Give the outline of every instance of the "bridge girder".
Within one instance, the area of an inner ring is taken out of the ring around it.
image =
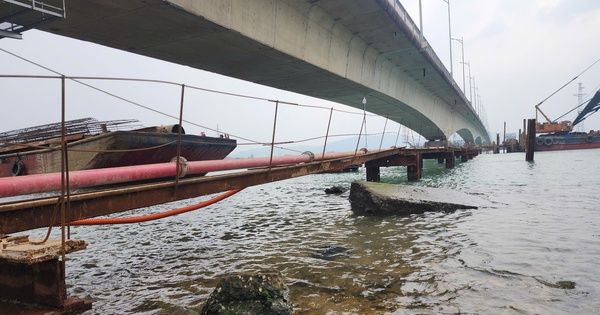
[[[67,18],[41,26],[42,30],[188,66],[277,88],[336,102],[361,109],[363,96],[367,98],[367,110],[395,121],[415,131],[428,139],[446,139],[457,130],[468,129],[473,136],[463,140],[472,142],[477,137],[489,142],[487,132],[468,101],[430,47],[421,37],[417,28],[401,5],[396,0],[326,0],[322,1],[262,0],[247,1],[227,0],[220,1],[198,0],[134,0],[112,1],[90,0],[86,1],[66,0]]]

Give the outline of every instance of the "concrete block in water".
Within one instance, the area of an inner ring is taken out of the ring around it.
[[[376,183],[377,182],[356,181],[351,184],[349,200],[352,206],[352,210],[357,214],[370,215],[403,215],[418,214],[428,212],[443,212],[454,211],[460,209],[476,209],[478,204],[483,203],[473,196],[460,192],[448,189],[425,187],[421,187],[409,185]]]

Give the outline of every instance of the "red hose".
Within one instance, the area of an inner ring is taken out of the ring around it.
[[[235,189],[213,198],[202,202],[198,204],[163,212],[141,216],[120,218],[98,218],[78,220],[70,222],[70,225],[76,226],[87,225],[97,225],[120,224],[127,224],[143,222],[159,219],[195,210],[208,206],[227,198],[243,190],[243,189]]]

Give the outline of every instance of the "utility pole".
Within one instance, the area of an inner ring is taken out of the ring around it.
[[[423,44],[424,40],[423,39],[423,34],[424,34],[423,30],[423,26],[422,9],[422,2],[423,1],[419,0],[419,13],[420,31],[420,49],[422,49],[424,45]]]
[[[464,45],[463,38],[462,35],[460,39],[456,38],[452,38],[452,40],[458,41],[461,45],[462,57],[462,65],[463,83],[463,92],[467,93],[466,92],[465,76],[464,65],[465,67],[464,57]]]
[[[449,42],[450,60],[450,71],[451,77],[453,77],[453,73],[452,48],[452,41],[451,24],[450,5],[450,0],[442,0],[447,3],[448,9],[448,21],[449,29],[448,27],[449,33]]]
[[[470,62],[467,62],[462,64],[464,65],[466,64],[469,68],[469,74],[468,79],[469,77],[470,91],[470,95],[471,107],[473,102],[472,86],[471,81],[473,78],[472,76],[471,78],[471,73]]]
[[[583,100],[583,96],[587,94],[582,92],[584,88],[582,85],[581,81],[579,84],[578,82],[578,94],[575,94],[573,95],[578,97],[578,104],[577,102],[578,109],[578,113],[579,115],[582,111],[582,108],[579,106],[582,105]],[[575,131],[584,132],[585,132],[584,123],[584,121],[581,121],[577,126],[577,130]]]

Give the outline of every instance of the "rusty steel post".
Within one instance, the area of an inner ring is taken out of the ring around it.
[[[3,238],[0,242],[0,246],[4,249],[0,251],[0,314],[80,314],[92,308],[92,301],[68,297],[65,279],[64,254],[84,249],[88,245],[80,240],[68,240],[68,247],[63,240],[56,239],[43,242],[39,239],[29,239],[27,235]],[[64,260],[59,260],[60,256]]]
[[[446,167],[447,169],[454,168],[455,166],[455,158],[454,153],[455,152],[451,151],[446,154],[446,160],[445,158],[446,163]]]
[[[415,164],[407,166],[407,176],[409,181],[417,181],[421,179],[422,171],[422,160],[421,155],[420,153],[416,153],[412,158],[414,159],[413,162]]]
[[[496,144],[494,148],[494,154],[498,154],[500,150],[499,149],[500,145],[499,138],[500,140],[499,135],[497,132],[496,143]]]
[[[526,150],[526,161],[534,161],[535,138],[536,136],[536,119],[528,119],[527,133]]]
[[[380,182],[380,168],[378,167],[366,167],[366,175],[367,179],[366,180],[370,182]]]

